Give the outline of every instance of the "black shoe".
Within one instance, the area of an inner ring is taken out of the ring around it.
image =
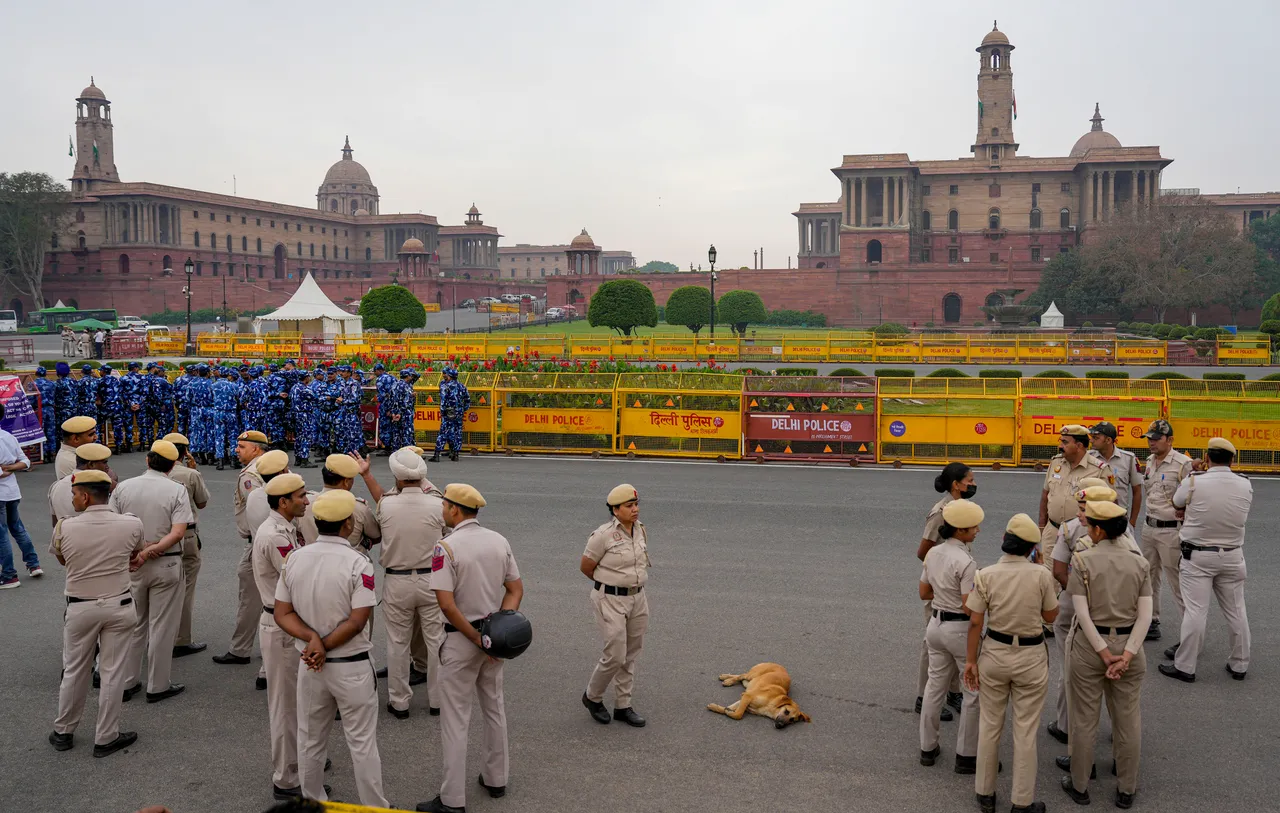
[[[928,751],[920,750],[920,764],[924,766],[933,766],[940,755],[940,746],[936,745],[932,750]]]
[[[1161,633],[1160,622],[1157,620],[1153,620],[1150,625],[1145,637],[1145,641],[1154,641],[1162,639]]]
[[[1046,807],[1043,802],[1036,801],[1026,806],[1019,806],[1015,805],[1011,807],[1011,813],[1045,813]]]
[[[273,798],[277,800],[286,801],[298,799],[302,798],[301,786],[292,788],[281,788],[273,785]],[[327,796],[331,794],[332,790],[331,786],[327,785],[323,786]]]
[[[155,693],[146,693],[146,701],[149,703],[159,702],[182,693],[185,689],[184,684],[175,684],[171,683],[165,690]]]
[[[223,471],[225,468],[224,458],[218,458],[216,463],[216,467],[215,467],[217,471]]]
[[[440,708],[436,707],[429,707],[429,716],[440,716]]]
[[[940,711],[940,720],[943,722],[951,722],[954,718],[950,710],[945,704]],[[922,697],[917,697],[915,705],[915,713],[920,714],[922,711]]]
[[[101,745],[95,744],[94,749],[93,756],[98,758],[105,757],[120,750],[128,747],[137,741],[138,737],[137,732],[119,732],[116,738],[109,743]]]
[[[996,796],[993,794],[987,795],[977,794],[977,799],[980,810],[980,813],[995,813]]]
[[[1234,671],[1228,663],[1225,667],[1226,671],[1231,675],[1234,680],[1241,681],[1245,679],[1247,672],[1245,671]]]
[[[946,700],[946,704],[957,712],[962,711],[963,699],[963,694],[960,692],[948,692]]]
[[[72,733],[65,733],[51,732],[48,739],[49,741],[57,751],[66,751],[71,749],[74,745]]]
[[[95,689],[101,689],[101,681],[100,672],[95,669],[92,674],[92,687]]]
[[[1055,764],[1057,767],[1065,772],[1070,773],[1071,769],[1071,760],[1070,756],[1060,756],[1055,758]],[[1090,779],[1097,779],[1096,763],[1091,767]]]
[[[449,459],[454,462],[457,462],[459,458],[459,453],[456,449],[451,451],[449,455]]]
[[[264,677],[257,677],[255,680],[255,689],[261,691],[266,690],[267,686],[267,679]]]
[[[1122,792],[1117,790],[1115,801],[1116,807],[1123,809],[1128,809],[1132,807],[1135,794]]]
[[[441,459],[438,453],[435,454],[426,460],[428,462],[440,462]]]
[[[964,756],[957,754],[955,758],[955,763],[954,772],[963,775],[972,775],[976,774],[976,756]]]
[[[222,655],[216,655],[212,657],[213,662],[223,665],[246,665],[251,662],[251,658],[247,656],[238,656],[229,652]]]
[[[465,813],[465,807],[454,807],[443,804],[439,796],[428,802],[420,803],[414,808],[421,813]]]
[[[1195,675],[1181,671],[1174,664],[1160,664],[1157,669],[1161,674],[1187,683],[1191,683],[1195,682]]]
[[[123,690],[122,697],[122,702],[129,702],[143,687],[140,682],[133,686]]]
[[[646,720],[630,707],[624,708],[615,708],[613,712],[613,719],[621,721],[633,727],[639,728],[646,726]]]
[[[326,772],[330,771],[332,767],[332,763],[330,759],[326,758],[325,764],[323,770]]]
[[[174,646],[172,657],[177,658],[199,653],[207,649],[207,643],[193,643],[191,644]]]
[[[1088,805],[1091,801],[1088,791],[1077,791],[1074,786],[1071,775],[1068,775],[1061,778],[1061,786],[1065,793],[1078,805]]]
[[[408,709],[401,710],[396,708],[388,701],[387,709],[395,718],[403,720],[403,719],[409,719],[410,713]]]
[[[1181,643],[1177,643],[1172,646],[1166,649],[1163,653],[1166,659],[1172,660],[1176,658],[1176,654]]]
[[[478,777],[479,785],[486,790],[487,790],[491,798],[502,798],[505,794],[506,790],[505,786],[490,786],[486,784],[482,775]]]
[[[409,686],[416,686],[427,682],[428,678],[427,674],[411,667],[409,679]]]
[[[1055,722],[1051,722],[1046,729],[1049,735],[1062,744],[1068,744],[1069,740],[1069,736],[1068,733],[1059,728]]]
[[[583,693],[582,700],[583,704],[589,711],[593,719],[601,724],[608,724],[611,718],[609,712],[601,702],[589,700],[585,692]]]

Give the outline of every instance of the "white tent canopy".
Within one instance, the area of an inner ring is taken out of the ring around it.
[[[254,319],[254,332],[261,333],[264,322],[276,322],[280,331],[299,332],[308,335],[322,335],[327,339],[343,334],[357,336],[362,335],[362,318],[346,311],[333,303],[323,292],[309,273],[303,279],[298,289],[289,300],[277,310]]]
[[[1051,302],[1047,309],[1040,317],[1040,326],[1043,328],[1064,328],[1064,316],[1061,311],[1057,308],[1055,303]]]

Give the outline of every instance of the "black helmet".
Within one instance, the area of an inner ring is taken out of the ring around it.
[[[532,626],[528,619],[516,610],[501,610],[492,614],[484,619],[479,630],[482,636],[483,650],[492,657],[507,659],[515,658],[524,652],[532,642]]]

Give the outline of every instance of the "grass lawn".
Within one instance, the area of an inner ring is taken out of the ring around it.
[[[581,319],[570,322],[553,323],[549,325],[537,325],[515,329],[511,328],[495,329],[492,335],[529,335],[616,336],[621,338],[621,334],[608,327],[592,327],[586,319]],[[642,327],[633,331],[633,337],[645,338],[657,335],[679,336],[683,338],[693,338],[693,333],[683,326],[675,326],[660,322],[655,328]],[[748,339],[755,333],[757,338],[784,334],[800,334],[811,332],[824,334],[832,331],[828,328],[815,328],[788,327],[784,328],[748,328]],[[732,334],[728,326],[718,325],[716,333],[718,338],[731,338]],[[699,338],[705,340],[709,339],[709,332],[705,327],[699,334]]]

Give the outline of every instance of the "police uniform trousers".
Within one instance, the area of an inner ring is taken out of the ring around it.
[[[1157,622],[1161,619],[1160,600],[1161,586],[1163,581],[1167,580],[1180,612],[1184,612],[1184,600],[1181,588],[1180,573],[1181,552],[1180,550],[1179,527],[1165,528],[1158,528],[1147,526],[1143,530],[1140,542],[1140,548],[1148,563],[1153,597],[1153,621]]]
[[[591,599],[597,626],[604,640],[604,651],[589,680],[586,692],[587,697],[594,702],[601,702],[611,681],[615,686],[616,699],[615,708],[631,708],[636,662],[643,647],[643,639],[649,620],[647,593],[642,590],[634,595],[624,596],[606,594],[602,588],[592,589]]]
[[[146,691],[152,694],[169,689],[172,661],[172,651],[179,626],[183,596],[183,574],[180,549],[147,561],[131,575],[131,590],[138,619],[133,631],[126,671],[125,689],[134,685],[140,680],[143,654],[148,653]]]
[[[933,611],[932,601],[925,601],[924,606],[924,619],[925,623],[924,632],[921,639],[921,646],[919,662],[917,690],[916,697],[923,697],[929,676],[929,648],[927,638],[927,634]],[[959,677],[953,680],[948,688],[948,692],[957,693],[962,691],[962,686]]]
[[[465,807],[467,742],[474,692],[483,716],[483,765],[480,774],[490,788],[507,785],[509,766],[508,743],[503,692],[503,661],[491,659],[462,634],[448,633],[440,650],[441,733],[443,756],[443,780],[440,793],[441,800],[446,806]]]
[[[297,698],[299,653],[295,645],[295,639],[277,625],[272,614],[263,607],[258,630],[262,657],[267,676],[267,693],[271,754],[273,770],[273,784],[281,789],[299,787],[298,730]]]
[[[197,530],[194,525],[189,525],[181,543],[182,551],[182,569],[184,581],[183,596],[178,630],[174,645],[188,645],[192,643],[192,618],[195,599],[195,588],[201,565],[201,546]]]
[[[929,751],[939,744],[940,715],[949,686],[963,670],[967,656],[969,620],[944,622],[937,618],[932,618],[925,634],[929,650],[929,679],[924,693],[919,725],[921,751]],[[974,757],[977,751],[979,722],[979,696],[965,686],[963,690],[963,699],[957,736],[956,756]]]
[[[378,699],[373,662],[367,659],[347,662],[326,661],[319,672],[312,671],[301,661],[297,660],[298,767],[302,796],[327,802],[323,779],[323,772],[330,732],[336,712],[341,714],[343,730],[351,756],[360,803],[367,806],[386,808],[390,806],[384,794],[380,758],[376,737]]]
[[[1037,563],[1049,570],[1052,574],[1052,560],[1051,555],[1057,541],[1058,531],[1060,526],[1048,521],[1041,533],[1041,540],[1037,551],[1038,559]]]
[[[1106,678],[1106,665],[1092,648],[1083,632],[1077,627],[1068,646],[1072,663],[1070,669],[1071,690],[1068,697],[1070,708],[1069,752],[1071,757],[1073,784],[1077,790],[1086,791],[1092,766],[1101,706],[1104,697],[1112,722],[1113,753],[1117,768],[1117,791],[1133,794],[1137,789],[1141,743],[1140,692],[1146,666],[1145,652],[1139,648],[1123,676],[1116,680]],[[1124,651],[1129,635],[1102,635],[1112,654],[1119,655]]]
[[[1228,626],[1231,651],[1227,663],[1234,672],[1245,672],[1249,667],[1251,640],[1244,598],[1244,588],[1247,572],[1243,549],[1237,548],[1220,551],[1193,551],[1190,558],[1181,560],[1182,599],[1185,605],[1175,667],[1193,675],[1204,640],[1211,593],[1215,596]]]
[[[252,564],[252,542],[245,538],[244,551],[237,567],[238,589],[238,603],[235,626],[229,650],[231,654],[242,657],[251,657],[258,618],[261,610],[260,597],[253,575]]]
[[[1075,618],[1073,606],[1068,602],[1064,611],[1060,603],[1059,612],[1053,624],[1056,645],[1061,660],[1060,671],[1060,683],[1056,703],[1056,726],[1063,732],[1069,732],[1069,709],[1068,694],[1070,690],[1070,652],[1068,648],[1068,638]]]
[[[421,673],[428,674],[431,668],[430,663],[434,662],[438,672],[438,662],[439,646],[435,646],[429,653],[420,625],[411,625],[410,655],[412,667]],[[433,681],[432,685],[436,685]]]
[[[981,796],[995,794],[999,764],[998,755],[1000,739],[1005,725],[1006,709],[1011,704],[1014,755],[1011,804],[1022,806],[1030,805],[1034,799],[1037,768],[1037,730],[1048,685],[1048,653],[1046,645],[1016,646],[1001,643],[988,637],[983,642],[979,662],[979,734],[974,791]]]
[[[387,679],[388,699],[393,708],[406,710],[413,695],[409,685],[412,631],[416,626],[424,637],[428,655],[427,672],[428,678],[427,687],[428,701],[432,707],[439,707],[441,699],[438,693],[438,678],[440,670],[439,651],[445,637],[443,615],[439,609],[435,594],[430,585],[430,574],[388,574],[383,583],[382,611],[387,637]]]
[[[130,647],[130,638],[137,621],[131,593],[110,598],[68,603],[64,617],[63,671],[59,693],[58,713],[54,723],[54,730],[61,734],[73,733],[81,720],[89,688],[95,654],[98,650],[100,684],[95,744],[106,744],[114,740],[119,733],[123,690],[127,687],[124,674]]]

